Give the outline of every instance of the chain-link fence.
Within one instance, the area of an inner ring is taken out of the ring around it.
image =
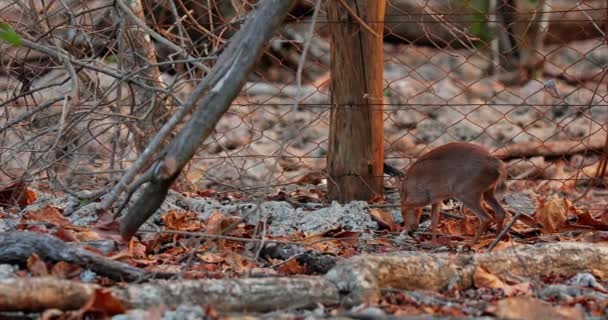
[[[607,1],[405,1],[387,0],[385,22],[384,69],[384,110],[386,162],[402,169],[430,148],[454,141],[468,141],[483,145],[501,157],[508,166],[510,191],[527,193],[532,196],[560,193],[574,200],[587,190],[585,200],[604,211],[606,190],[605,169],[608,110],[606,106],[608,53],[605,37],[608,7]],[[0,1],[0,18],[22,35],[25,46],[17,48],[1,43],[0,109],[0,183],[6,185],[24,177],[36,187],[51,190],[97,189],[112,183],[136,158],[151,135],[189,96],[192,89],[204,76],[256,1],[237,0],[151,1]],[[182,187],[231,191],[304,184],[323,185],[325,178],[330,103],[329,68],[331,58],[328,30],[329,21],[322,11],[315,21],[312,17],[315,1],[299,1],[262,55],[258,67],[183,175]],[[301,65],[300,59],[304,43],[308,42],[307,60]],[[298,86],[297,69],[302,66],[302,84]],[[315,27],[314,37],[306,38],[312,22]],[[366,32],[363,27],[352,32]]]

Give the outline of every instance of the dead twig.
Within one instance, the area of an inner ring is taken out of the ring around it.
[[[491,252],[496,245],[497,245],[510,229],[517,220],[524,214],[522,211],[518,211],[508,224],[502,229],[495,239],[490,245],[488,248],[488,252]]]

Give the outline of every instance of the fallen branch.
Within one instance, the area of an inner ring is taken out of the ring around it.
[[[526,142],[511,144],[505,146],[495,151],[493,154],[502,160],[508,160],[514,158],[520,158],[537,156],[552,157],[581,153],[587,151],[601,151],[604,147],[606,137],[600,134],[596,134],[587,139],[573,140],[548,141],[542,142]]]
[[[123,280],[132,281],[144,279],[147,277],[158,276],[157,274],[152,274],[124,263],[110,259],[87,250],[79,246],[71,245],[60,240],[50,235],[31,232],[4,232],[0,234],[0,263],[10,263],[25,264],[27,260],[32,254],[36,254],[45,260],[49,260],[54,262],[63,261],[79,265],[79,266],[90,269],[99,274],[110,278],[114,280]]]
[[[177,306],[181,304],[206,305],[211,305],[222,311],[264,311],[291,308],[310,307],[319,303],[329,305],[338,303],[338,293],[331,282],[321,277],[271,277],[267,278],[253,278],[218,280],[194,280],[177,282],[173,281],[164,281],[155,283],[127,286],[119,297],[133,307],[142,308],[148,308],[159,305],[161,303],[172,306]]]
[[[493,241],[487,249],[489,253],[490,252],[491,252],[497,244],[498,244],[511,228],[513,225],[524,213],[523,211],[519,211],[513,216],[511,220],[500,232]]]
[[[326,278],[335,283],[342,295],[342,303],[348,305],[357,305],[363,303],[377,301],[380,297],[380,289],[391,288],[411,290],[440,290],[452,288],[466,289],[473,286],[473,273],[477,267],[482,267],[489,272],[498,276],[505,274],[513,274],[526,277],[539,278],[553,275],[572,276],[580,272],[592,272],[596,274],[608,274],[608,247],[595,244],[562,242],[564,243],[552,243],[530,246],[518,246],[495,252],[474,254],[453,255],[445,253],[439,254],[422,254],[418,252],[405,253],[398,255],[363,255],[352,258],[340,263],[327,274]]]
[[[208,280],[164,281],[146,284],[133,284],[122,287],[109,288],[108,291],[127,308],[147,309],[160,305],[175,307],[184,304],[212,306],[220,311],[265,311],[286,308],[297,308],[314,306],[319,303],[329,305],[338,303],[338,293],[331,282],[321,277],[271,277],[222,280]],[[44,277],[42,278],[17,278],[0,280],[0,311],[16,311],[29,312],[52,308],[67,310],[79,309],[90,299],[91,295],[100,286],[75,281]]]
[[[86,304],[91,298],[95,289],[99,286],[79,282],[48,277],[40,278],[11,278],[0,280],[0,311],[40,312],[48,309],[71,310],[75,310],[80,308]]]

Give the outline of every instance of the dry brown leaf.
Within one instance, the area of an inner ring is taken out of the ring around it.
[[[23,219],[33,221],[43,222],[52,224],[56,226],[66,226],[70,224],[69,220],[64,217],[62,213],[58,208],[51,206],[46,206],[39,210],[35,211],[28,211],[24,214]]]
[[[187,211],[181,211],[171,210],[162,215],[161,219],[162,219],[166,227],[173,230],[186,231],[196,231],[201,229],[202,225],[201,221],[198,219],[198,215],[196,213]]]
[[[489,272],[479,265],[474,272],[473,279],[475,286],[479,288],[483,288],[502,289],[506,296],[513,296],[519,294],[525,293],[529,293],[531,289],[530,283],[526,282],[525,283],[509,284],[501,279],[497,276]]]
[[[302,240],[302,242],[311,244],[310,247],[316,250],[326,253],[337,255],[341,252],[343,246],[340,243],[340,241],[333,241],[324,236],[319,234],[315,234],[307,237]],[[321,241],[326,240],[328,241]]]
[[[226,261],[224,260],[226,259],[222,256],[218,254],[214,253],[207,253],[203,254],[196,254],[196,256],[204,262],[209,263],[218,263]]]
[[[491,308],[490,312],[500,318],[506,319],[539,320],[583,320],[583,314],[581,310],[573,307],[553,306],[546,302],[530,297],[521,297],[514,297],[508,298],[498,301],[495,307]]]
[[[211,234],[222,234],[222,233],[223,227],[222,229],[224,219],[226,219],[226,216],[219,211],[217,211],[213,213],[207,218],[205,232]]]
[[[191,271],[196,272],[200,271],[201,272],[217,272],[219,268],[219,265],[217,264],[210,263],[208,264],[202,264],[196,265],[192,267]]]
[[[502,280],[495,275],[488,272],[484,267],[478,266],[475,270],[473,276],[474,285],[478,288],[504,288],[506,285]]]
[[[60,227],[52,234],[59,239],[60,239],[65,242],[79,242],[78,238],[76,237],[75,232],[66,228]]]
[[[594,218],[588,210],[574,209],[575,212],[578,217],[578,224],[592,227],[598,230],[604,231],[608,231],[608,224],[603,221],[599,219]]]
[[[48,269],[45,262],[35,253],[34,252],[27,260],[27,268],[30,273],[35,276],[47,276],[49,273]]]
[[[401,228],[394,220],[392,214],[388,210],[384,210],[376,208],[370,208],[369,212],[371,216],[375,221],[379,223],[381,227],[385,228],[392,232],[398,232]]]
[[[102,289],[95,289],[95,291],[88,302],[81,308],[76,313],[84,317],[84,314],[92,312],[95,313],[101,313],[105,315],[113,315],[127,312],[126,309],[119,300],[113,297],[109,290]]]
[[[143,259],[147,258],[146,249],[146,248],[143,244],[138,241],[132,238],[129,242],[128,251],[130,255],[130,257],[137,259]]]
[[[518,219],[514,225],[512,226],[512,230],[522,233],[526,233],[532,231],[532,230],[536,230],[542,227],[535,219],[535,218],[525,213],[521,213],[520,217]]]
[[[119,234],[120,225],[119,221],[115,217],[111,210],[97,210],[98,219],[95,223],[91,228],[96,230],[113,232]]]
[[[221,223],[221,227],[222,233],[226,233],[235,236],[243,235],[249,233],[245,230],[246,225],[241,217],[237,216],[225,216]]]
[[[599,161],[591,165],[582,168],[582,172],[586,177],[591,178],[595,178],[598,171],[599,166],[600,162]],[[608,169],[604,174],[604,176],[608,176]]]
[[[226,261],[225,262],[230,266],[232,270],[238,274],[242,274],[257,266],[253,262],[247,259],[241,255],[237,253],[228,251],[224,253]]]
[[[479,227],[479,219],[466,208],[463,219],[459,220],[447,219],[440,219],[438,230],[439,233],[443,233],[447,234],[469,236],[473,236],[477,231]]]
[[[51,269],[51,274],[59,278],[65,279],[69,279],[78,276],[82,270],[80,266],[62,261],[58,261]]]
[[[18,205],[21,209],[35,202],[37,198],[35,192],[27,188],[27,186],[23,180],[18,181],[14,182],[7,185],[0,186],[0,206],[13,206]]]
[[[292,259],[284,263],[279,266],[278,271],[282,274],[288,275],[295,274],[302,274],[306,273],[306,268],[297,261],[297,259]]]
[[[84,231],[75,232],[74,235],[80,242],[96,241],[103,240],[103,238],[96,232],[92,230],[82,230]]]
[[[440,221],[437,230],[438,233],[443,234],[458,235],[462,235],[463,233],[463,229],[467,229],[464,222],[450,219],[449,220],[443,219],[443,221]]]
[[[471,245],[471,248],[476,252],[480,251],[481,249],[485,248],[495,241],[496,235],[494,234],[485,234],[487,235],[482,235],[476,244]]]
[[[542,232],[549,233],[558,232],[567,220],[569,210],[572,204],[569,200],[557,197],[552,197],[545,200],[538,209],[535,216],[536,220],[542,227]]]
[[[339,242],[343,248],[345,246],[349,246],[351,247],[356,245],[359,240],[359,236],[361,235],[361,231],[342,231],[335,233],[332,237],[340,240],[336,242]]]
[[[498,244],[494,247],[493,252],[494,252],[510,248],[515,246],[519,246],[520,244],[516,242],[515,242],[510,238],[509,238],[505,241],[504,239],[497,243]]]
[[[602,281],[606,281],[608,278],[608,273],[607,275],[604,271],[596,269],[592,269],[591,272],[594,276]]]
[[[165,254],[175,256],[177,256],[186,252],[188,250],[184,247],[180,246],[181,247],[175,247],[167,249],[164,253]]]

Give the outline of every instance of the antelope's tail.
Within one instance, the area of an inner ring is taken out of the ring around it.
[[[404,175],[404,173],[400,170],[390,165],[385,162],[383,165],[383,172],[391,176],[395,177],[403,177]]]

